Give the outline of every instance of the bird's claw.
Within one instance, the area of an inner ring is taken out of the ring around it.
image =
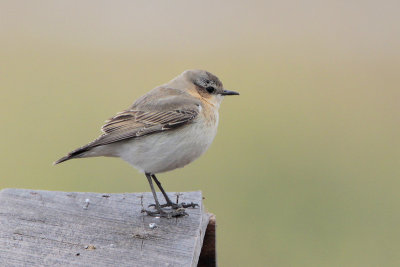
[[[180,208],[169,211],[164,210],[161,208],[154,211],[146,210],[147,209],[142,209],[141,213],[146,212],[147,214],[147,215],[155,217],[161,217],[168,218],[179,217],[188,215],[185,210],[184,208]]]
[[[173,209],[178,210],[176,209],[186,208],[190,207],[195,208],[196,206],[199,207],[199,205],[195,203],[192,202],[187,204],[184,202],[183,202],[179,204],[172,203],[168,203],[160,205],[161,208],[170,207]],[[150,207],[156,207],[156,204],[151,204],[147,206]]]

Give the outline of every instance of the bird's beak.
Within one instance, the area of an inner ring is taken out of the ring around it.
[[[239,93],[234,91],[226,90],[222,90],[224,91],[220,94],[223,95],[239,95]]]

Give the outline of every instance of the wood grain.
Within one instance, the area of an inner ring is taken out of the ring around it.
[[[209,221],[209,214],[204,212],[201,192],[185,192],[180,195],[179,201],[199,203],[200,208],[190,208],[186,209],[189,216],[170,219],[150,217],[141,212],[142,208],[154,202],[151,193],[140,193],[112,194],[42,191],[22,189],[5,189],[0,192],[0,266],[197,266],[205,232]],[[176,199],[176,194],[168,193],[172,199]],[[148,226],[152,223],[156,223],[155,229]],[[160,193],[159,198],[163,199]]]

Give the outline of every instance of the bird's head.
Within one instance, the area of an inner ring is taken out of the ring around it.
[[[186,89],[190,92],[189,93],[197,95],[212,104],[219,106],[224,96],[229,95],[239,95],[239,93],[237,92],[224,89],[223,85],[219,78],[207,71],[203,70],[192,69],[194,70],[187,70],[177,77],[177,79],[181,79],[187,84],[189,84]]]

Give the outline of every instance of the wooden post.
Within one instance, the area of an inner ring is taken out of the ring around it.
[[[5,189],[0,192],[0,266],[196,266],[201,258],[199,266],[215,266],[215,221],[208,227],[211,215],[205,212],[202,203],[202,195],[200,191],[179,194],[179,201],[199,203],[200,207],[194,209],[190,208],[185,209],[190,216],[170,219],[151,217],[140,212],[154,201],[151,193],[141,193],[111,194],[43,191],[22,189]],[[205,234],[209,243],[202,245]],[[177,198],[176,194],[169,193],[172,198]],[[207,228],[209,232],[205,233]]]

